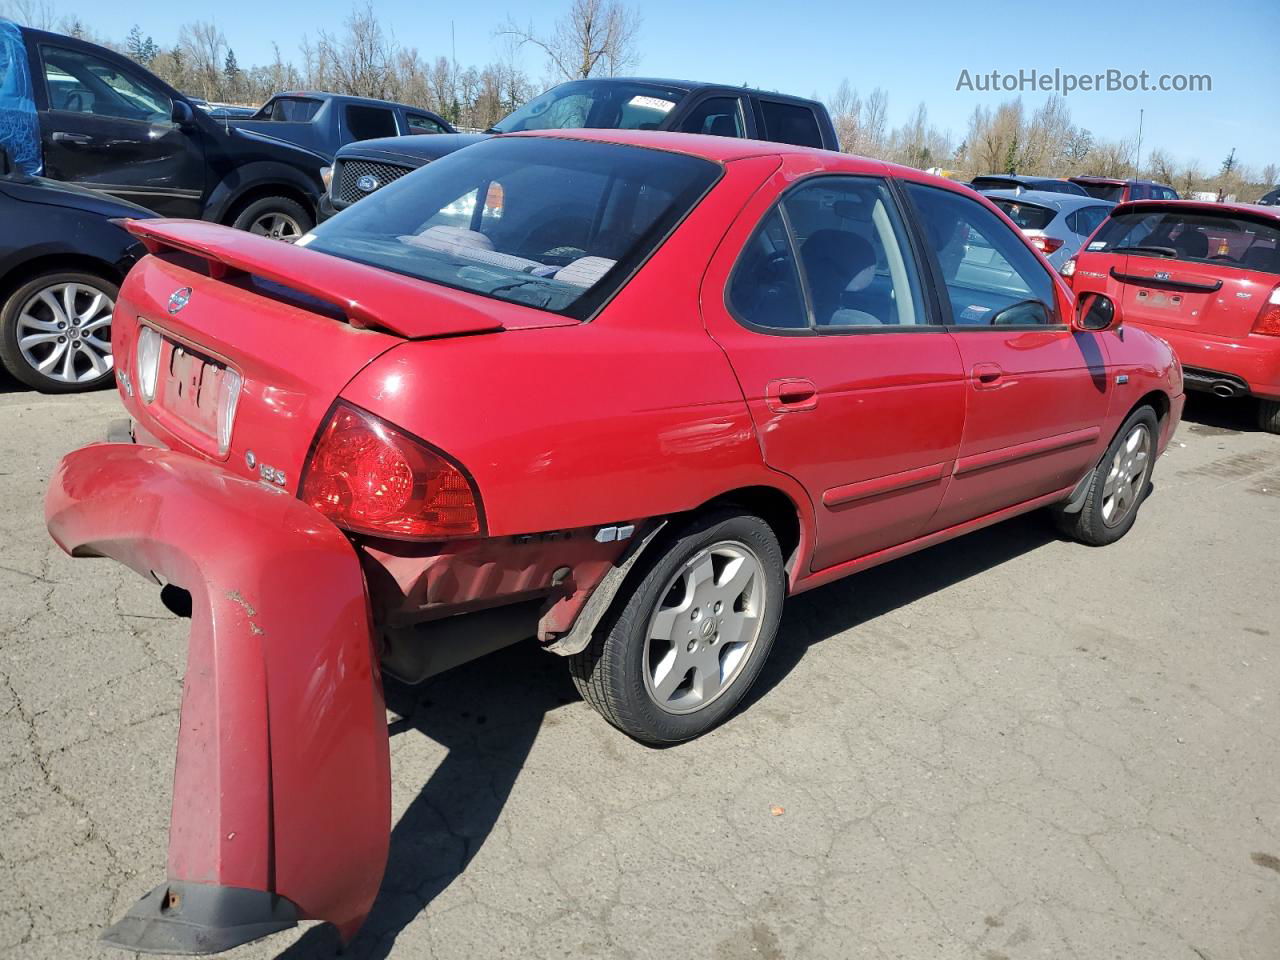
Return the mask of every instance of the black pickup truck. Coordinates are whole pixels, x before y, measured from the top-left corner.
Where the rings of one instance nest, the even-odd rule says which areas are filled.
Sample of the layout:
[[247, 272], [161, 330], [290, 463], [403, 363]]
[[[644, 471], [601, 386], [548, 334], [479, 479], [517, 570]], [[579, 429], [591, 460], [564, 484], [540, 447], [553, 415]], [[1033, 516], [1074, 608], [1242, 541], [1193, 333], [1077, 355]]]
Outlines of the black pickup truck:
[[817, 101], [747, 88], [697, 82], [631, 78], [603, 78], [572, 81], [555, 86], [482, 133], [382, 138], [347, 144], [335, 154], [330, 190], [320, 202], [320, 219], [324, 219], [387, 184], [433, 160], [494, 135], [535, 130], [571, 128], [649, 129], [767, 140], [834, 150], [840, 149], [828, 110]]
[[330, 160], [341, 146], [356, 141], [405, 135], [441, 134], [457, 132], [442, 117], [421, 107], [381, 100], [322, 92], [291, 92], [275, 94], [249, 118], [229, 118], [230, 125], [238, 130], [254, 132], [301, 146]]

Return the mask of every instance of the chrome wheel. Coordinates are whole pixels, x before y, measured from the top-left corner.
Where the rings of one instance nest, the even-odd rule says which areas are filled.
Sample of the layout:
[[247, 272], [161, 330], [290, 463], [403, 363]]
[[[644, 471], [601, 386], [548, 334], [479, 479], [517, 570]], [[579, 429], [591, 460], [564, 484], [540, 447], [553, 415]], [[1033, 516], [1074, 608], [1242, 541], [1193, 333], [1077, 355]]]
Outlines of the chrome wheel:
[[1124, 520], [1134, 508], [1141, 497], [1152, 450], [1151, 433], [1146, 423], [1139, 423], [1132, 428], [1113, 457], [1104, 481], [1101, 513], [1104, 524], [1109, 527], [1114, 527]]
[[258, 217], [249, 225], [249, 232], [274, 239], [289, 242], [294, 242], [302, 235], [303, 231], [298, 221], [284, 213], [276, 212], [267, 212]]
[[22, 357], [37, 373], [50, 380], [66, 384], [86, 383], [100, 379], [110, 373], [113, 367], [110, 337], [113, 299], [103, 291], [82, 283], [62, 282], [40, 289], [25, 302], [18, 313], [16, 331], [17, 344]]
[[723, 541], [698, 552], [678, 569], [660, 593], [662, 598], [649, 620], [644, 651], [644, 676], [647, 691], [657, 705], [670, 713], [688, 714], [707, 706], [732, 686], [752, 654], [764, 622], [765, 576], [761, 561], [752, 549], [737, 541]]

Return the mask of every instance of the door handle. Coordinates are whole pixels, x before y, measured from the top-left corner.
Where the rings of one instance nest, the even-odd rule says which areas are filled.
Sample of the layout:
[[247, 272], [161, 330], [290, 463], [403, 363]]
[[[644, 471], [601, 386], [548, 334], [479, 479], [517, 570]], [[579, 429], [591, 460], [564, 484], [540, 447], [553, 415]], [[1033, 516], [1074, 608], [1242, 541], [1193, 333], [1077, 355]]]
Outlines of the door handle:
[[53, 132], [51, 139], [55, 142], [64, 143], [75, 145], [85, 145], [93, 142], [93, 138], [88, 135], [61, 131]]
[[766, 406], [775, 412], [794, 412], [811, 410], [817, 407], [817, 387], [811, 380], [800, 378], [786, 378], [772, 381], [768, 383], [765, 394]]
[[997, 363], [978, 363], [972, 367], [972, 378], [977, 389], [990, 389], [1003, 385], [1004, 371]]

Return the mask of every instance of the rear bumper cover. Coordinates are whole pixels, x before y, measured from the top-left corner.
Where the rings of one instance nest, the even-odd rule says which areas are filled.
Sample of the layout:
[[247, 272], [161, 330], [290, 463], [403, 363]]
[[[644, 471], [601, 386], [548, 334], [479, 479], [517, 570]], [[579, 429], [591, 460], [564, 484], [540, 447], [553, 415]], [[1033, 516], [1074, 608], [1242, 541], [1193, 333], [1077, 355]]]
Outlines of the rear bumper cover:
[[[1175, 329], [1151, 326], [1146, 328], [1170, 343], [1184, 367], [1199, 371], [1232, 375], [1243, 381], [1252, 395], [1268, 398], [1280, 398], [1280, 338], [1250, 334], [1242, 338], [1229, 338], [1200, 333], [1190, 333]], [[1189, 379], [1188, 384], [1194, 389], [1200, 386]]]
[[387, 727], [364, 578], [354, 547], [327, 519], [297, 500], [184, 454], [149, 446], [111, 442], [82, 448], [61, 460], [46, 496], [46, 521], [56, 543], [72, 556], [109, 556], [142, 574], [183, 587], [192, 595], [192, 616], [174, 783], [168, 855], [168, 882], [146, 896], [106, 935], [109, 942], [136, 950], [201, 953], [223, 950], [309, 918], [331, 921], [348, 940], [365, 920], [380, 884], [389, 846], [390, 795]]

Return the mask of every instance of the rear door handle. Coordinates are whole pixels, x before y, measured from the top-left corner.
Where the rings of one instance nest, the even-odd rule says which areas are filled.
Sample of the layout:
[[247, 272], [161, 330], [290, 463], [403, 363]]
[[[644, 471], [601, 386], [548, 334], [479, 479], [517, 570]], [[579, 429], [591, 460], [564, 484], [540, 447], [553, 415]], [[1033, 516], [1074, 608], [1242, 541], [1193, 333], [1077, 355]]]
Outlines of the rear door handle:
[[817, 407], [817, 387], [811, 380], [800, 378], [788, 378], [771, 381], [767, 384], [765, 395], [766, 405], [775, 412], [794, 412], [811, 410]]
[[1004, 371], [997, 363], [978, 363], [972, 367], [972, 378], [977, 389], [989, 389], [999, 387], [1004, 381]]
[[75, 145], [86, 145], [93, 142], [93, 138], [88, 135], [61, 131], [53, 132], [51, 139], [55, 142], [64, 143]]

